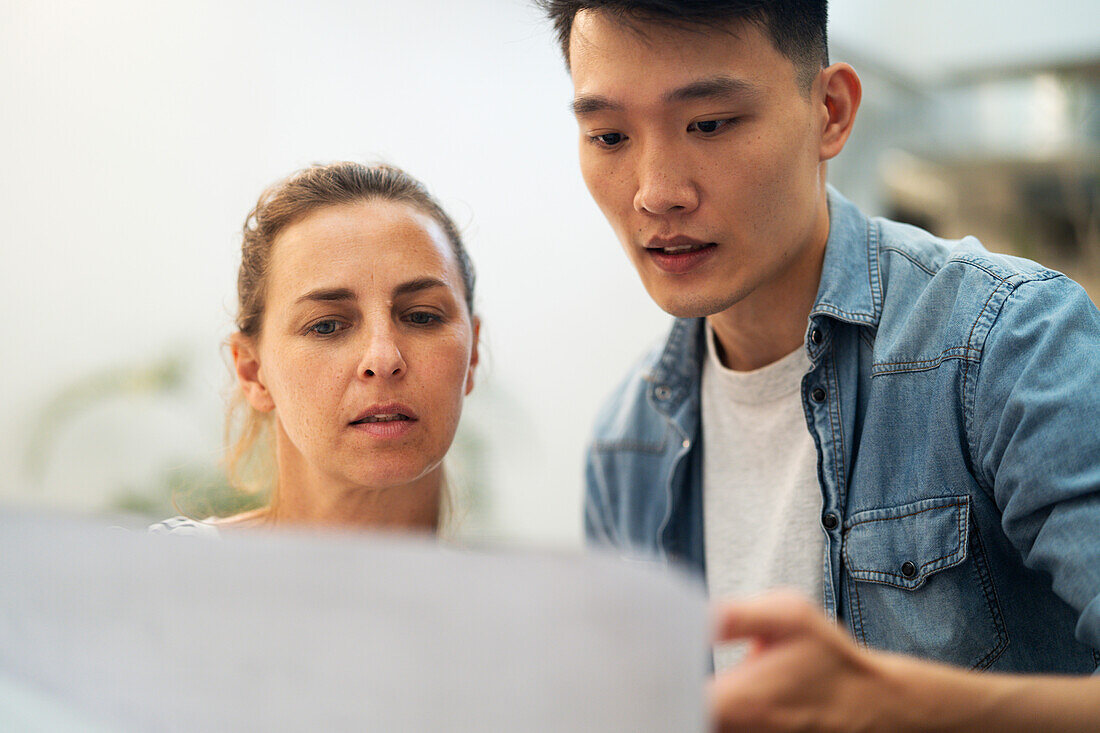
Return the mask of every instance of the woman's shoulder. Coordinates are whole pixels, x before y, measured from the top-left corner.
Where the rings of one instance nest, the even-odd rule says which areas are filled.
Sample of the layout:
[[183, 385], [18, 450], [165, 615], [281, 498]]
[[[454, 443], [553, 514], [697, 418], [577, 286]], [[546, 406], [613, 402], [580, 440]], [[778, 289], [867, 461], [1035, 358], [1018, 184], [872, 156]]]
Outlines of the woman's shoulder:
[[183, 516], [177, 516], [152, 524], [148, 529], [149, 533], [185, 536], [219, 537], [220, 533], [217, 527], [208, 521], [201, 521]]
[[261, 508], [226, 517], [211, 517], [202, 520], [198, 520], [184, 516], [177, 516], [155, 523], [149, 527], [149, 532], [153, 534], [163, 534], [218, 537], [224, 529], [251, 528], [262, 526], [268, 521], [267, 508]]

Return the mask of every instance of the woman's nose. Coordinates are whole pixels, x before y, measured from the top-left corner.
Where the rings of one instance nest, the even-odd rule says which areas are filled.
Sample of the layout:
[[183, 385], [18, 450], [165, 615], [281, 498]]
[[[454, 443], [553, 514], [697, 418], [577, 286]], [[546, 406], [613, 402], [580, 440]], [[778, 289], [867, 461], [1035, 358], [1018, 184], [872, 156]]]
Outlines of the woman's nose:
[[370, 334], [358, 371], [360, 377], [396, 377], [404, 374], [407, 367], [400, 349], [392, 333], [387, 328]]

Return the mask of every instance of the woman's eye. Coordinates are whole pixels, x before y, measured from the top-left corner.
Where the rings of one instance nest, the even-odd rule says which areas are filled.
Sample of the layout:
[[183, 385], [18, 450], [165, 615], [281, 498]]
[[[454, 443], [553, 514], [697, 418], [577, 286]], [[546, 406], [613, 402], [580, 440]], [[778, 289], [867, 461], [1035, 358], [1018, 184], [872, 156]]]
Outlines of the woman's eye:
[[614, 147], [618, 145], [627, 138], [620, 133], [603, 133], [605, 134], [595, 135], [589, 137], [590, 141], [602, 147]]
[[710, 134], [714, 133], [733, 122], [733, 119], [718, 119], [716, 120], [706, 120], [690, 123], [688, 127], [688, 131], [697, 131], [706, 134]]
[[321, 321], [311, 326], [309, 330], [317, 335], [326, 336], [334, 334], [339, 329], [340, 325], [336, 320], [330, 320]]
[[439, 316], [433, 313], [421, 311], [413, 312], [405, 316], [407, 321], [415, 325], [431, 325], [441, 320]]

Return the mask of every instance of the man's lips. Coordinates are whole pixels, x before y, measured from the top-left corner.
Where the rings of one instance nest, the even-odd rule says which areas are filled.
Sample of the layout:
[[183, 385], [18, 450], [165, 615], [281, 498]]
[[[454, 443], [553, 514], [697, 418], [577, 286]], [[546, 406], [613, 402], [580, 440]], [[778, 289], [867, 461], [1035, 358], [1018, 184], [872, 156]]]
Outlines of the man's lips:
[[689, 272], [707, 260], [717, 247], [717, 243], [700, 240], [685, 236], [678, 236], [668, 238], [654, 237], [649, 240], [645, 247], [646, 253], [658, 268], [670, 274], [683, 274]]
[[647, 250], [659, 252], [665, 254], [682, 254], [700, 250], [709, 247], [716, 246], [715, 242], [708, 242], [683, 235], [672, 237], [652, 237], [645, 246]]

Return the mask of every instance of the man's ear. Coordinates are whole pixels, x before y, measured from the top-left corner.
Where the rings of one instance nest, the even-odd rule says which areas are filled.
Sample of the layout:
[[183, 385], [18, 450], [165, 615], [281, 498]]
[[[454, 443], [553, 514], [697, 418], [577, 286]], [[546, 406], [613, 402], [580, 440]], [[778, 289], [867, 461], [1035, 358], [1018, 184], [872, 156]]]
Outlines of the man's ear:
[[862, 93], [860, 80], [854, 69], [846, 63], [835, 63], [823, 70], [820, 79], [822, 98], [822, 129], [820, 151], [820, 160], [825, 161], [833, 158], [842, 150], [851, 132], [860, 103]]
[[467, 372], [467, 376], [464, 395], [469, 395], [474, 387], [474, 377], [476, 368], [479, 362], [479, 347], [480, 319], [476, 316], [472, 317], [473, 335], [473, 341], [469, 364]]
[[249, 337], [237, 332], [230, 337], [229, 344], [238, 383], [246, 399], [253, 408], [261, 412], [271, 412], [275, 406], [270, 394], [264, 384], [257, 344]]

